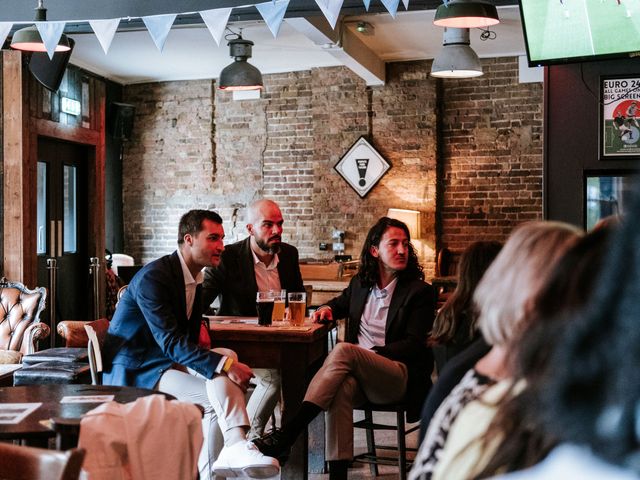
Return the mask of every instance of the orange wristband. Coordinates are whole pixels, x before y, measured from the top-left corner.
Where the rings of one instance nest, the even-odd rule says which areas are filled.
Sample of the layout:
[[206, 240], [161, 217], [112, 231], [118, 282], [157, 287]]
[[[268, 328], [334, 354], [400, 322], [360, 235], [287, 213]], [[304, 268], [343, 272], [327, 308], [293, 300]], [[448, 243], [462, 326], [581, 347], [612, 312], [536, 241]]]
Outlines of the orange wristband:
[[221, 370], [225, 373], [228, 373], [234, 361], [231, 357], [227, 357], [223, 366]]

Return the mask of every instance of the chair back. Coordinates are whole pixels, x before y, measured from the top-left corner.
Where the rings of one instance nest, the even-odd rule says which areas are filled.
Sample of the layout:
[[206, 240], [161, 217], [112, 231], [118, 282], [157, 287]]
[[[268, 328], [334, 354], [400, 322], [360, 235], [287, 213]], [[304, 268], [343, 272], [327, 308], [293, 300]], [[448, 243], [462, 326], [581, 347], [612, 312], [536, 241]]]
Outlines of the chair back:
[[85, 454], [84, 449], [73, 449], [63, 452], [9, 444], [0, 442], [0, 477], [5, 480], [78, 480]]
[[49, 327], [40, 321], [40, 315], [45, 307], [47, 293], [45, 287], [37, 287], [32, 290], [25, 287], [22, 283], [10, 281], [3, 277], [0, 281], [0, 350], [10, 350], [26, 354], [35, 353], [38, 341], [47, 337], [50, 331]]
[[94, 321], [83, 324], [88, 338], [88, 355], [92, 381], [92, 385], [102, 385], [102, 374], [103, 368], [101, 352], [101, 346], [104, 340], [109, 324], [109, 322], [104, 319]]
[[126, 291], [128, 287], [128, 284], [126, 284], [119, 288], [117, 294], [116, 309], [119, 302], [120, 300]]

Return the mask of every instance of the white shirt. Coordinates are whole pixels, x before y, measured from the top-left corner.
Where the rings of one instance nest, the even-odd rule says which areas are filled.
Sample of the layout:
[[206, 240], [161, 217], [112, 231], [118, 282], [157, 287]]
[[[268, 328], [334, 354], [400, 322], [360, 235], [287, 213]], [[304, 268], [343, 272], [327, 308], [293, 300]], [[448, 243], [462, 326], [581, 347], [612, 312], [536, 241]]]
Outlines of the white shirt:
[[194, 305], [196, 287], [203, 283], [204, 275], [202, 270], [197, 274], [195, 280], [193, 277], [185, 262], [180, 249], [177, 250], [182, 269], [184, 280], [186, 299], [186, 310], [187, 318], [190, 318], [193, 310], [193, 303]]
[[[186, 264], [179, 248], [177, 250], [180, 261], [184, 279], [186, 299], [186, 312], [188, 320], [191, 316], [195, 298], [195, 293], [197, 285], [203, 284], [204, 276], [203, 269], [197, 274], [195, 280]], [[217, 373], [221, 372], [227, 357], [223, 355], [215, 369]]]
[[266, 291], [273, 290], [277, 291], [281, 290], [281, 286], [277, 266], [279, 262], [278, 254], [274, 255], [269, 265], [265, 265], [258, 257], [252, 248], [251, 251], [254, 262], [254, 270], [258, 291]]
[[388, 312], [392, 297], [397, 284], [397, 278], [394, 278], [385, 288], [381, 289], [375, 284], [369, 294], [361, 319], [358, 337], [358, 345], [363, 348], [371, 350], [375, 346], [385, 346], [385, 332]]

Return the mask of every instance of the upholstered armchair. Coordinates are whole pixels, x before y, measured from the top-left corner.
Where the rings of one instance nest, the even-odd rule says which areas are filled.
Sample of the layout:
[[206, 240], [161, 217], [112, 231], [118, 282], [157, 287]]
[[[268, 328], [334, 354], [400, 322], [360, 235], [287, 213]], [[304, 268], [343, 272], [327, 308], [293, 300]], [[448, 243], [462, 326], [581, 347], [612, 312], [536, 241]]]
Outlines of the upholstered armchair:
[[22, 355], [33, 353], [37, 350], [38, 341], [47, 338], [50, 333], [50, 328], [40, 321], [40, 314], [44, 310], [47, 293], [45, 287], [37, 287], [32, 290], [25, 287], [22, 283], [9, 281], [3, 277], [0, 281], [0, 363], [20, 363]]

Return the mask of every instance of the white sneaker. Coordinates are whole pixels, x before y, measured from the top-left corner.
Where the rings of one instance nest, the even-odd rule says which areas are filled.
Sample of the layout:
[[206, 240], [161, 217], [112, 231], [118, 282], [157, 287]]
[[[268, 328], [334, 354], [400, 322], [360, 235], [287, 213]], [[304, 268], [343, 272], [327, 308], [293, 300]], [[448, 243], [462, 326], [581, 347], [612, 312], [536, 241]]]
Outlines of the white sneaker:
[[212, 466], [215, 475], [226, 477], [246, 477], [258, 479], [270, 478], [277, 475], [280, 471], [280, 466], [277, 459], [263, 455], [253, 443], [248, 441], [241, 441], [229, 446], [225, 446]]

